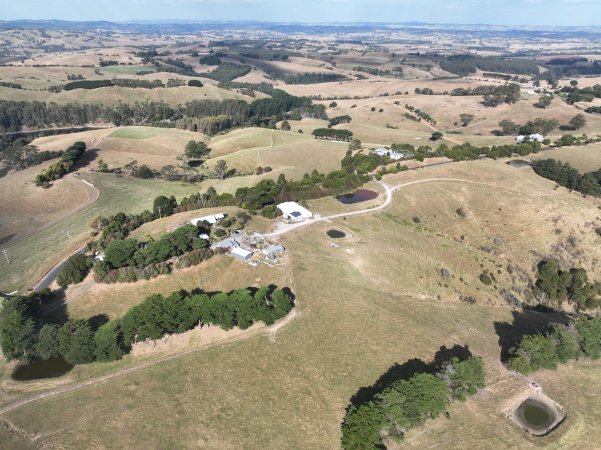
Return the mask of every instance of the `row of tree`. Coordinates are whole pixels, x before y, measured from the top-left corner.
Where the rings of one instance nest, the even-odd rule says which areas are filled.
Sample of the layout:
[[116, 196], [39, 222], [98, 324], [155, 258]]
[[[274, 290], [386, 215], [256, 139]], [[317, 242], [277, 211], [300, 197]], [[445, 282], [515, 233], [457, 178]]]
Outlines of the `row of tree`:
[[71, 170], [75, 164], [83, 155], [86, 149], [86, 144], [79, 140], [69, 147], [62, 154], [59, 161], [50, 166], [35, 177], [34, 182], [35, 186], [49, 187], [51, 182], [61, 178]]
[[317, 128], [313, 130], [312, 134], [316, 139], [320, 139], [341, 141], [350, 142], [353, 134], [350, 130], [343, 129], [321, 128]]
[[551, 180], [564, 187], [578, 191], [586, 195], [590, 195], [597, 196], [601, 195], [601, 169], [583, 174], [580, 174], [578, 170], [572, 167], [569, 163], [565, 163], [554, 159], [545, 159], [533, 161], [532, 166], [534, 170], [538, 175]]
[[344, 450], [356, 450], [379, 449], [386, 447], [386, 440], [390, 440], [397, 445], [403, 438], [405, 431], [422, 424], [427, 420], [435, 418], [447, 410], [452, 399], [463, 400], [469, 395], [475, 394], [485, 384], [485, 373], [482, 357], [471, 357], [461, 360], [455, 356], [449, 361], [443, 362], [435, 373], [419, 372], [406, 379], [401, 379], [377, 393], [367, 402], [349, 405], [342, 426], [342, 436], [341, 445]]
[[556, 369], [558, 364], [583, 357], [598, 359], [601, 355], [601, 317], [582, 317], [564, 324], [558, 323], [553, 323], [546, 332], [542, 333], [523, 336], [517, 346], [511, 349], [507, 365], [512, 370], [527, 374], [542, 368], [551, 369]]
[[37, 294], [27, 297], [10, 297], [4, 301], [0, 317], [0, 339], [3, 355], [8, 360], [31, 361], [62, 357], [71, 364], [83, 364], [95, 361], [114, 361], [128, 353], [135, 342], [147, 339], [158, 339], [167, 334], [184, 332], [200, 325], [217, 325], [227, 330], [235, 326], [245, 329], [259, 320], [268, 325], [286, 315], [294, 306], [294, 297], [287, 288], [278, 289], [273, 286], [265, 286], [257, 288], [240, 289], [235, 291], [210, 293], [178, 291], [166, 297], [156, 294], [149, 296], [140, 304], [133, 307], [120, 319], [109, 321], [99, 326], [93, 320], [67, 320], [64, 324], [49, 322], [42, 312], [41, 306], [44, 296]]
[[197, 119], [221, 117], [225, 116], [228, 127], [247, 126], [255, 126], [269, 123], [272, 117], [294, 109], [312, 107], [310, 98], [292, 96], [281, 90], [272, 90], [272, 98], [257, 99], [250, 104], [242, 100], [197, 100], [173, 107], [163, 102], [150, 102], [130, 104], [122, 103], [113, 106], [97, 104], [70, 104], [58, 105], [54, 103], [32, 102], [20, 102], [0, 100], [0, 132], [12, 132], [19, 131], [23, 128], [32, 128], [36, 129], [67, 126], [81, 126], [92, 123], [109, 122], [117, 126], [128, 125], [154, 125], [186, 127], [187, 123], [183, 119]]

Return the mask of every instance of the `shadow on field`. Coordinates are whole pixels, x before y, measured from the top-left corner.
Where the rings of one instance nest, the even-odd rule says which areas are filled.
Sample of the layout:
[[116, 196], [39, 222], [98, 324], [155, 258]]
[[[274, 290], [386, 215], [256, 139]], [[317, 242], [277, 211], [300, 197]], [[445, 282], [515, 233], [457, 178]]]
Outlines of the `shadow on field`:
[[506, 362], [509, 356], [510, 349], [518, 344], [525, 335], [540, 333], [546, 331], [552, 323], [567, 323], [570, 318], [564, 313], [548, 309], [536, 308], [538, 309], [524, 309], [520, 311], [512, 311], [513, 319], [512, 323], [504, 322], [495, 322], [494, 327], [496, 332], [499, 337], [498, 341], [501, 348], [501, 361]]
[[372, 386], [362, 387], [351, 397], [349, 405], [347, 409], [353, 406], [358, 406], [369, 402], [373, 400], [377, 394], [390, 387], [399, 380], [407, 379], [418, 373], [434, 373], [438, 372], [443, 364], [455, 357], [463, 360], [473, 356], [468, 346], [455, 345], [449, 349], [443, 345], [435, 354], [432, 362], [427, 363], [420, 359], [416, 358], [409, 360], [402, 364], [394, 363]]

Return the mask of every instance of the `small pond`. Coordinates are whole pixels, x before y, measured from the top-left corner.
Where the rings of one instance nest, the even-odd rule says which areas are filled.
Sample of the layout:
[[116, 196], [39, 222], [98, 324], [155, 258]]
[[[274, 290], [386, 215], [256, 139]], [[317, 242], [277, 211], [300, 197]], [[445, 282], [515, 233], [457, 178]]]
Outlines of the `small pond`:
[[338, 238], [342, 238], [346, 236], [347, 235], [343, 232], [337, 229], [331, 229], [326, 232], [326, 233], [330, 238], [334, 238], [334, 239]]
[[538, 398], [529, 397], [520, 404], [515, 411], [515, 419], [529, 432], [534, 435], [545, 435], [557, 426], [564, 419], [564, 414], [553, 404], [547, 398], [543, 397], [539, 400]]
[[39, 379], [58, 377], [64, 375], [74, 367], [62, 358], [52, 358], [47, 360], [43, 360], [33, 361], [29, 363], [18, 366], [11, 375], [11, 378], [17, 381], [25, 381]]
[[353, 204], [375, 199], [379, 194], [374, 191], [364, 189], [360, 189], [355, 192], [338, 196], [336, 199], [340, 202], [344, 204]]
[[522, 168], [531, 166], [531, 162], [523, 160], [515, 159], [517, 160], [512, 160], [507, 162], [508, 165], [515, 168]]

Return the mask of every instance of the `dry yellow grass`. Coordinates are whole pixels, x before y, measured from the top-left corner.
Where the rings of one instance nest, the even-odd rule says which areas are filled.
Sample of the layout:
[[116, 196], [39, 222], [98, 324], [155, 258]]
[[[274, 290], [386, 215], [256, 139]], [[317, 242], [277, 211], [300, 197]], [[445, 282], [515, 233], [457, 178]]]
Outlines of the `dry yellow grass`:
[[55, 161], [49, 161], [42, 164], [11, 174], [0, 179], [0, 243], [18, 239], [67, 216], [84, 203], [90, 198], [90, 191], [81, 183], [70, 177], [55, 181], [51, 189], [36, 187], [33, 183], [34, 177]]
[[531, 155], [526, 159], [534, 160], [551, 158], [566, 162], [583, 173], [597, 170], [601, 168], [601, 144], [592, 144], [587, 146], [563, 147]]
[[[515, 285], [505, 268], [508, 262], [526, 270], [562, 236], [553, 233], [553, 217], [559, 214], [562, 232], [577, 234], [577, 247], [587, 255], [582, 261], [598, 275], [592, 261], [600, 251], [591, 247], [596, 207], [584, 198], [558, 189], [527, 171], [512, 169], [501, 162], [477, 161], [384, 177], [387, 183], [398, 184], [440, 177], [462, 179], [486, 184], [444, 181], [424, 182], [399, 189], [390, 208], [376, 213], [337, 219], [298, 230], [281, 238], [291, 254], [290, 274], [283, 279], [271, 270], [261, 277], [261, 283], [276, 280], [294, 287], [301, 315], [272, 339], [261, 336], [183, 357], [70, 394], [34, 402], [6, 414], [8, 420], [30, 433], [48, 433], [39, 441], [50, 446], [84, 446], [91, 441], [102, 447], [124, 446], [130, 448], [165, 446], [220, 448], [338, 448], [340, 424], [350, 397], [362, 386], [370, 385], [391, 366], [418, 357], [428, 362], [441, 345], [467, 344], [474, 353], [485, 356], [489, 388], [465, 403], [452, 405], [450, 418], [432, 422], [408, 435], [407, 445], [419, 448], [442, 445], [452, 448], [530, 447], [535, 445], [522, 431], [499, 416], [498, 404], [526, 383], [508, 379], [508, 374], [498, 366], [499, 348], [494, 323], [512, 321], [512, 311], [500, 303], [498, 291], [477, 281], [481, 270], [495, 271], [499, 289]], [[535, 374], [536, 379], [551, 397], [563, 404], [572, 420], [543, 441], [546, 446], [567, 444], [592, 449], [599, 438], [599, 415], [591, 411], [596, 395], [576, 395], [593, 384], [601, 369], [597, 363], [577, 363], [558, 372]], [[213, 270], [191, 270], [189, 284], [243, 286], [254, 276], [216, 265]], [[109, 311], [118, 316], [123, 296], [138, 298], [148, 287], [128, 291], [126, 286], [105, 288], [109, 291], [79, 305], [87, 313]], [[69, 376], [78, 379], [131, 364], [130, 359], [113, 365], [78, 366]], [[350, 238], [339, 240], [340, 248], [331, 248], [325, 231], [333, 226], [349, 231]], [[148, 282], [157, 290], [172, 288], [180, 282], [176, 277]], [[499, 235], [504, 241], [499, 252], [482, 250], [482, 244]], [[459, 292], [475, 296], [476, 306], [458, 301]], [[436, 269], [446, 267], [453, 276], [443, 280]], [[457, 218], [455, 208], [464, 207], [466, 219]], [[410, 218], [419, 214], [422, 223], [418, 227]], [[532, 320], [540, 320], [541, 314], [531, 313]], [[327, 214], [327, 203], [320, 212]]]

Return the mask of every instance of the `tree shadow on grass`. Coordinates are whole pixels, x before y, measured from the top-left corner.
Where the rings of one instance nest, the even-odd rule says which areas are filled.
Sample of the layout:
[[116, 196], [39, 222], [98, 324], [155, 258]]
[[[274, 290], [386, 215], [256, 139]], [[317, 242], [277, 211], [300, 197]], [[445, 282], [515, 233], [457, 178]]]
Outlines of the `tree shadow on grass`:
[[501, 348], [501, 361], [506, 362], [509, 357], [509, 351], [518, 344], [525, 335], [535, 334], [544, 332], [549, 328], [552, 323], [569, 323], [570, 317], [564, 313], [548, 309], [542, 310], [538, 309], [524, 309], [520, 311], [512, 311], [513, 319], [512, 323], [504, 322], [495, 322], [494, 327], [496, 332], [499, 337], [498, 341]]
[[419, 373], [434, 373], [438, 372], [443, 364], [456, 357], [462, 360], [467, 359], [473, 355], [467, 346], [455, 345], [449, 349], [443, 345], [439, 349], [434, 356], [432, 362], [427, 363], [420, 359], [416, 358], [411, 359], [402, 364], [395, 363], [377, 380], [370, 386], [362, 387], [351, 397], [349, 406], [346, 408], [356, 407], [374, 400], [375, 396], [381, 392], [389, 388], [399, 380], [408, 379]]

